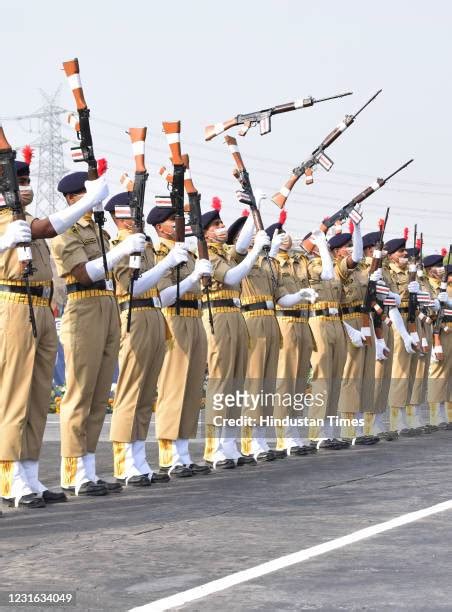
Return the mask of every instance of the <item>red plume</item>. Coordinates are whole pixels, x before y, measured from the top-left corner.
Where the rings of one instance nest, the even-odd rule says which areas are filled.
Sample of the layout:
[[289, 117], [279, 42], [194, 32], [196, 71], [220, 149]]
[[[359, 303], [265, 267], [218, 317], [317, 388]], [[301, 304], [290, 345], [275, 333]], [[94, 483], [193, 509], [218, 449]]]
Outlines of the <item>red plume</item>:
[[382, 218], [380, 218], [378, 222], [378, 227], [380, 232], [384, 230], [385, 226], [385, 220]]
[[422, 243], [420, 238], [419, 237], [416, 241], [416, 248], [419, 250], [421, 250]]
[[102, 175], [106, 172], [108, 168], [108, 164], [106, 159], [105, 158], [101, 158], [97, 160], [97, 168], [98, 176], [100, 176]]
[[212, 199], [212, 203], [211, 206], [213, 210], [220, 211], [221, 209], [221, 200], [218, 196], [214, 196]]
[[349, 223], [349, 233], [353, 235], [355, 228], [354, 224], [352, 220], [350, 220]]
[[24, 162], [30, 165], [34, 154], [34, 152], [33, 148], [29, 145], [25, 145], [22, 150], [22, 154], [23, 156]]
[[241, 215], [243, 217], [248, 217], [250, 213], [249, 210], [250, 209], [243, 209]]
[[448, 253], [448, 250], [444, 247], [441, 250], [441, 255], [444, 259]]
[[285, 210], [281, 210], [279, 217], [279, 224], [284, 225], [285, 221], [286, 223], [287, 215], [287, 211]]
[[409, 228], [407, 227], [405, 227], [403, 233], [403, 237], [405, 241], [408, 240], [409, 230]]

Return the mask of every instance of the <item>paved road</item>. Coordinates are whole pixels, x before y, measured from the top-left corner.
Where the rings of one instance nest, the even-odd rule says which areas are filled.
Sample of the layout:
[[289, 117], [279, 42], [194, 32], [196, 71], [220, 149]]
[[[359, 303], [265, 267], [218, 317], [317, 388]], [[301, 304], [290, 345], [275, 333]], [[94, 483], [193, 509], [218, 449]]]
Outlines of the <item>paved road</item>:
[[[77, 590], [77, 605], [67, 610], [127, 610], [273, 559], [347, 534], [354, 531], [452, 498], [451, 430], [428, 435], [344, 451], [321, 451], [317, 456], [293, 458], [157, 485], [147, 490], [128, 490], [107, 498], [71, 499], [68, 503], [30, 512], [5, 509], [0, 522], [0, 591], [12, 588], [40, 590]], [[359, 610], [450, 610], [452, 606], [452, 561], [450, 553], [452, 514], [450, 510], [232, 588], [179, 608], [192, 611]], [[58, 484], [58, 442], [47, 441], [42, 464], [49, 485]], [[105, 441], [100, 443], [98, 472], [106, 476], [111, 468], [111, 446]], [[55, 425], [49, 424], [46, 438], [52, 438]], [[195, 455], [200, 459], [201, 443], [195, 445]]]

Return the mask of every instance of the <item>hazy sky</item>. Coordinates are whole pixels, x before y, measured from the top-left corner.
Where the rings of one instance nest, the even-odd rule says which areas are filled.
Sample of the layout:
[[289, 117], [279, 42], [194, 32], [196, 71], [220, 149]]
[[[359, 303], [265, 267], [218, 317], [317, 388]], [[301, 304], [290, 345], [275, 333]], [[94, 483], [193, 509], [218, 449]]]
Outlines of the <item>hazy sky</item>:
[[[214, 194], [223, 200], [223, 219], [230, 223], [242, 210], [234, 196], [237, 184], [231, 173], [234, 165], [221, 136], [206, 144], [203, 137], [204, 125], [310, 95], [322, 97], [352, 89], [354, 96], [275, 117], [271, 134], [261, 137], [256, 128], [238, 141], [254, 187], [263, 188], [270, 197], [280, 187], [292, 171], [348, 113], [353, 113], [380, 87], [384, 92], [328, 151], [335, 164], [330, 174], [318, 169], [312, 187], [300, 180], [287, 203], [288, 230], [301, 236], [378, 177], [386, 175], [412, 156], [416, 163], [365, 203], [364, 231], [374, 230], [387, 205], [392, 207], [387, 237], [401, 235], [404, 226], [417, 222], [426, 239], [426, 251], [433, 252], [452, 241], [452, 179], [450, 175], [450, 105], [452, 98], [450, 74], [452, 6], [444, 1], [376, 2], [325, 0], [317, 3], [291, 0], [231, 0], [223, 3], [204, 0], [157, 2], [138, 0], [128, 3], [116, 0], [60, 2], [23, 0], [19, 3], [3, 4], [0, 26], [5, 57], [2, 66], [1, 116], [28, 114], [42, 106], [39, 88], [52, 93], [61, 84], [60, 105], [73, 110], [73, 98], [60, 67], [62, 61], [78, 56], [85, 93], [93, 117], [92, 126], [96, 155], [108, 157], [111, 189], [118, 192], [120, 173], [133, 170], [131, 148], [124, 130], [129, 126], [148, 125], [147, 161], [150, 174], [146, 201], [151, 205], [154, 193], [165, 193], [165, 186], [158, 173], [159, 166], [168, 164], [167, 144], [161, 132], [161, 120], [182, 120], [182, 149], [190, 154], [193, 178], [203, 197], [202, 206], [207, 209]], [[3, 122], [12, 146], [23, 145], [37, 137], [38, 122]], [[270, 200], [262, 211], [265, 223], [275, 221], [280, 211]], [[73, 132], [63, 126], [63, 136], [73, 139]], [[66, 144], [66, 166], [73, 169]]]

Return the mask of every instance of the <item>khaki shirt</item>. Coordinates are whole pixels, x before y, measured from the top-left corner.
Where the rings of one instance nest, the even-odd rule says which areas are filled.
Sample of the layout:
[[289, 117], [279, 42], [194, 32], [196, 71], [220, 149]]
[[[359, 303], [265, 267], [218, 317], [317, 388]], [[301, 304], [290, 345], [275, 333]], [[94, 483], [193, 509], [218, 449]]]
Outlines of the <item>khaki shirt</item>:
[[[129, 297], [129, 287], [131, 272], [129, 265], [129, 256], [125, 256], [121, 260], [114, 268], [113, 273], [115, 281], [116, 297], [122, 302], [121, 298]], [[149, 270], [155, 265], [154, 251], [151, 242], [146, 242], [144, 251], [141, 256], [140, 274]], [[121, 229], [113, 240], [110, 241], [111, 247], [114, 247], [131, 235], [131, 231], [125, 229]], [[134, 296], [138, 299], [152, 296], [148, 295], [148, 291], [139, 296]], [[152, 294], [157, 295], [156, 289]]]
[[277, 286], [273, 287], [272, 277], [268, 261], [265, 256], [260, 256], [249, 273], [242, 281], [242, 285], [241, 300], [243, 304], [249, 304], [258, 302], [262, 300], [271, 300], [277, 302], [280, 298], [289, 293], [282, 283], [282, 278], [281, 273], [277, 264], [274, 259], [270, 259]]
[[[309, 280], [308, 269], [309, 259], [301, 253], [298, 253], [291, 256], [290, 258], [292, 262], [293, 271], [297, 281], [297, 285], [298, 289], [308, 288], [310, 287]], [[283, 255], [284, 258], [284, 252]]]
[[212, 265], [212, 282], [210, 290], [211, 299], [219, 299], [219, 292], [230, 291], [239, 295], [241, 290], [241, 284], [231, 285], [225, 285], [224, 280], [226, 273], [231, 269], [236, 266], [240, 259], [245, 257], [236, 252], [235, 247], [229, 248], [222, 244], [218, 243], [208, 243], [209, 259]]
[[[381, 268], [382, 274], [382, 279], [387, 287], [389, 287], [390, 291], [397, 294], [397, 286], [394, 282], [391, 276], [387, 262], [384, 260]], [[372, 262], [372, 257], [365, 257], [364, 262], [368, 275], [369, 273]]]
[[396, 292], [400, 294], [402, 302], [409, 302], [408, 282], [409, 284], [409, 271], [407, 266], [403, 269], [397, 264], [391, 261], [387, 266], [391, 279], [394, 284], [396, 288]]
[[341, 301], [341, 305], [348, 305], [352, 303], [362, 304], [365, 298], [368, 284], [368, 270], [364, 262], [359, 262], [355, 268], [347, 268], [347, 257], [345, 257], [340, 260], [336, 260], [335, 265], [336, 271], [343, 284], [343, 289]]
[[[32, 258], [33, 274], [30, 278], [30, 285], [37, 284], [44, 282], [50, 283], [52, 279], [52, 273], [49, 247], [44, 239], [39, 239], [31, 241]], [[22, 281], [23, 275], [23, 268], [18, 259], [16, 249], [12, 248], [0, 253], [0, 281], [6, 281], [11, 282]], [[0, 235], [4, 234], [8, 226], [13, 220], [11, 209], [5, 207], [0, 210]], [[26, 221], [30, 226], [35, 218], [26, 213]]]
[[[91, 215], [87, 214], [79, 220], [67, 231], [51, 240], [51, 250], [55, 261], [57, 272], [60, 277], [66, 278], [67, 283], [73, 280], [71, 272], [77, 265], [86, 263], [102, 256], [100, 241], [96, 225]], [[108, 233], [104, 231], [105, 251], [109, 250], [109, 237]]]
[[322, 267], [322, 261], [320, 257], [315, 257], [310, 260], [307, 267], [310, 286], [317, 292], [319, 296], [315, 305], [316, 308], [320, 308], [327, 307], [328, 305], [336, 307], [341, 302], [342, 296], [342, 283], [335, 270], [336, 276], [331, 280], [326, 281], [321, 279]]
[[[300, 290], [303, 282], [298, 275], [302, 278], [303, 276], [303, 271], [298, 261], [288, 255], [289, 253], [279, 252], [275, 260], [277, 262], [281, 279], [281, 283], [288, 294], [293, 294]], [[307, 276], [303, 279], [305, 283], [304, 287], [309, 287]]]

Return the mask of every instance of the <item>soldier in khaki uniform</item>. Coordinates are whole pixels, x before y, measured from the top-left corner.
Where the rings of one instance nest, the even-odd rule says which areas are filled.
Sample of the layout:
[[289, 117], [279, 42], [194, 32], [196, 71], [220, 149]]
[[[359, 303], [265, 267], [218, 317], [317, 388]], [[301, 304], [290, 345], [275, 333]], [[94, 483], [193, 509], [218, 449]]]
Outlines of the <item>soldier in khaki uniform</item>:
[[[395, 439], [399, 435], [395, 432], [388, 432], [384, 419], [388, 406], [388, 399], [391, 380], [394, 340], [391, 320], [386, 313], [381, 326], [382, 338], [376, 340], [376, 358], [374, 371], [375, 377], [375, 388], [373, 401], [369, 407], [365, 407], [364, 418], [364, 435], [376, 435], [390, 441]], [[371, 232], [363, 236], [364, 260], [365, 267], [368, 273], [371, 265], [375, 247], [380, 238], [380, 232]], [[382, 261], [381, 280], [389, 289], [388, 297], [394, 300], [396, 304], [400, 304], [400, 298], [396, 291], [397, 287], [392, 282], [385, 259]]]
[[[0, 255], [0, 428], [0, 496], [12, 505], [34, 508], [50, 503], [65, 502], [65, 494], [50, 492], [39, 480], [39, 458], [49, 406], [57, 343], [54, 319], [50, 307], [52, 292], [52, 273], [49, 249], [44, 238], [52, 237], [70, 227], [74, 221], [108, 193], [105, 180], [92, 181], [90, 193], [69, 212], [59, 211], [44, 219], [37, 219], [26, 213], [26, 221], [12, 222], [11, 210], [0, 204], [0, 245], [3, 241], [8, 248]], [[15, 243], [28, 242], [33, 238], [31, 245], [33, 273], [30, 279], [30, 289], [37, 334], [33, 336], [22, 266], [18, 259]], [[22, 204], [25, 208], [33, 200], [33, 192], [30, 186], [29, 165], [23, 162], [15, 162]], [[18, 239], [11, 241], [11, 233], [14, 229], [19, 230]]]
[[[66, 392], [61, 403], [60, 421], [61, 431], [61, 483], [64, 490], [76, 495], [104, 495], [110, 491], [121, 491], [120, 483], [107, 483], [96, 476], [95, 451], [104, 421], [114, 370], [118, 358], [120, 327], [119, 314], [111, 280], [106, 280], [98, 232], [91, 215], [86, 215], [63, 234], [52, 241], [51, 247], [58, 273], [66, 282], [68, 301], [62, 318], [61, 339], [65, 355], [66, 381]], [[133, 234], [106, 253], [108, 270], [112, 270], [124, 256], [144, 250], [145, 234]], [[84, 195], [87, 173], [77, 172], [66, 176], [59, 182], [58, 189], [64, 196], [69, 206], [74, 205]], [[108, 249], [108, 233], [104, 237]]]
[[[156, 408], [156, 433], [159, 443], [159, 458], [160, 468], [174, 477], [185, 477], [197, 474], [207, 474], [211, 471], [208, 466], [195, 464], [191, 458], [189, 450], [189, 439], [196, 437], [199, 414], [202, 398], [202, 391], [207, 359], [207, 340], [201, 317], [201, 292], [200, 279], [202, 275], [211, 273], [211, 264], [206, 260], [195, 261], [195, 256], [189, 252], [187, 263], [180, 267], [179, 304], [181, 313], [177, 314], [176, 302], [177, 292], [175, 269], [167, 271], [157, 284], [162, 304], [162, 310], [171, 332], [172, 338], [166, 354], [158, 382], [158, 396]], [[175, 234], [174, 209], [166, 204], [152, 208], [146, 221], [155, 227], [160, 243], [156, 253], [157, 261], [162, 261], [175, 246]], [[160, 202], [166, 198], [159, 198]]]
[[318, 300], [310, 310], [309, 322], [314, 341], [314, 348], [311, 356], [313, 405], [309, 408], [309, 416], [312, 422], [309, 428], [309, 437], [315, 447], [337, 450], [348, 447], [350, 443], [337, 440], [333, 436], [333, 429], [327, 416], [336, 417], [342, 376], [346, 358], [346, 341], [339, 310], [342, 293], [342, 282], [335, 272], [331, 255], [323, 231], [315, 230], [310, 237], [316, 246], [308, 265], [308, 275], [310, 286], [318, 293]]
[[[303, 456], [317, 452], [315, 448], [311, 446], [307, 437], [302, 437], [296, 420], [303, 416], [304, 399], [310, 367], [310, 359], [313, 346], [312, 335], [309, 325], [309, 302], [313, 303], [317, 297], [315, 291], [309, 288], [307, 276], [307, 258], [301, 254], [291, 255], [292, 239], [288, 233], [282, 232], [286, 214], [281, 214], [278, 222], [267, 228], [267, 234], [273, 237], [270, 253], [279, 269], [282, 285], [289, 295], [297, 293], [303, 294], [305, 302], [301, 302], [289, 307], [284, 307], [278, 302], [275, 310], [282, 340], [278, 360], [275, 409], [273, 414], [275, 418], [277, 439], [276, 450], [285, 452], [289, 455]], [[289, 424], [284, 426], [284, 419], [289, 419]], [[291, 402], [286, 401], [290, 396]]]
[[343, 289], [340, 307], [342, 320], [347, 336], [347, 356], [344, 369], [338, 405], [338, 415], [342, 420], [341, 435], [357, 444], [373, 444], [380, 439], [374, 436], [358, 436], [358, 421], [363, 418], [363, 414], [366, 408], [373, 406], [374, 393], [375, 339], [372, 327], [363, 327], [362, 308], [365, 298], [369, 279], [367, 270], [363, 261], [363, 244], [359, 226], [351, 222], [353, 234], [349, 233], [340, 233], [330, 239], [329, 244], [336, 262], [336, 270], [343, 283]]
[[448, 276], [447, 290], [441, 287], [444, 271], [444, 264], [442, 255], [431, 255], [424, 258], [423, 263], [432, 292], [443, 305], [444, 311], [444, 326], [439, 336], [442, 354], [439, 347], [433, 348], [429, 375], [427, 397], [430, 415], [430, 425], [435, 428], [442, 423], [441, 418], [441, 404], [444, 403], [445, 413], [445, 420], [448, 424], [446, 428], [451, 428], [452, 420], [452, 266], [447, 266]]
[[230, 405], [228, 397], [232, 398], [243, 392], [248, 358], [248, 330], [240, 308], [241, 282], [259, 256], [258, 248], [246, 255], [246, 249], [240, 254], [234, 244], [240, 231], [246, 223], [250, 224], [246, 216], [241, 216], [226, 230], [218, 208], [202, 215], [202, 225], [208, 245], [209, 257], [212, 267], [212, 283], [209, 293], [211, 311], [213, 315], [213, 332], [209, 323], [207, 297], [203, 294], [203, 320], [208, 342], [208, 381], [206, 395], [206, 440], [204, 456], [206, 463], [214, 468], [228, 469], [248, 463], [254, 464], [254, 458], [243, 456], [237, 447], [238, 427], [226, 421], [240, 418], [240, 405]]
[[390, 409], [390, 430], [401, 431], [408, 429], [405, 417], [405, 409], [409, 402], [415, 379], [418, 358], [414, 346], [418, 338], [410, 335], [406, 326], [408, 314], [409, 294], [418, 292], [420, 288], [417, 281], [409, 282], [408, 262], [405, 238], [397, 238], [387, 242], [384, 247], [388, 254], [389, 263], [388, 268], [391, 280], [394, 284], [401, 299], [400, 310], [393, 308], [388, 312], [394, 326], [394, 350], [392, 370], [392, 378], [388, 400]]
[[[140, 276], [134, 285], [130, 333], [127, 326], [130, 298], [130, 270], [128, 258], [123, 258], [113, 269], [116, 295], [120, 310], [121, 324], [121, 335], [119, 357], [119, 375], [116, 388], [110, 432], [110, 438], [113, 442], [114, 474], [118, 481], [124, 484], [139, 487], [150, 486], [152, 482], [167, 482], [169, 478], [167, 474], [153, 472], [146, 459], [145, 443], [151, 419], [152, 409], [157, 393], [157, 380], [163, 363], [167, 337], [167, 326], [161, 311], [159, 295], [155, 285], [170, 268], [187, 261], [187, 253], [184, 246], [178, 245], [156, 266], [152, 242], [147, 241], [141, 260]], [[130, 192], [122, 192], [110, 199], [105, 208], [111, 214], [119, 232], [110, 245], [114, 248], [132, 234], [133, 220], [130, 205]]]

